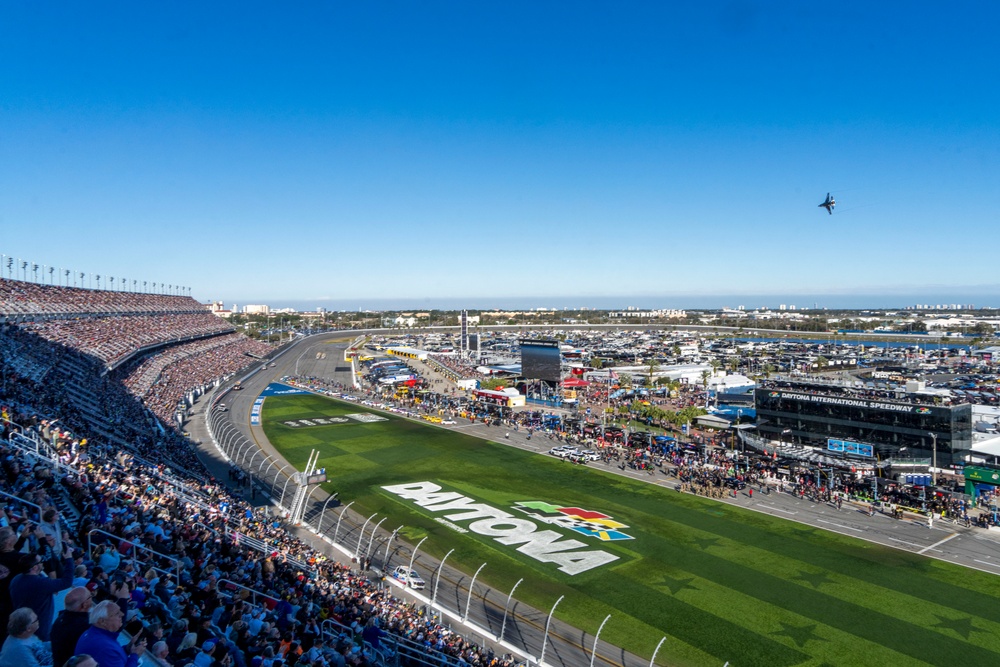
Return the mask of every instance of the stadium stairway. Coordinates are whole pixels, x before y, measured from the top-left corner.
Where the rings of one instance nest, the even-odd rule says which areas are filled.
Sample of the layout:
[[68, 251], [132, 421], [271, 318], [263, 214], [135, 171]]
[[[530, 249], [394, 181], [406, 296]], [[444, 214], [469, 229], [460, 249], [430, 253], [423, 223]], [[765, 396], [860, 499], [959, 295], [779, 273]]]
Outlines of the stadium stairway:
[[79, 526], [81, 514], [72, 502], [66, 488], [63, 483], [67, 475], [53, 450], [36, 434], [28, 432], [27, 434], [15, 433], [7, 440], [9, 444], [22, 450], [33, 466], [40, 463], [50, 470], [54, 478], [54, 482], [47, 490], [48, 494], [70, 532], [74, 535]]

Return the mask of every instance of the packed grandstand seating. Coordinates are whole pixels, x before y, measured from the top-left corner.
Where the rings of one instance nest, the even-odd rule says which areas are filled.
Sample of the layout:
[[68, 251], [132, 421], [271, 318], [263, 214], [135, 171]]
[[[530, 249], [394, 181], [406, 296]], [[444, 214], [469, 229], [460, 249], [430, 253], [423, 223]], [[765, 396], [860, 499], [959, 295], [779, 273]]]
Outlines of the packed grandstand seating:
[[207, 312], [196, 314], [150, 315], [131, 315], [69, 319], [54, 319], [23, 323], [23, 328], [57, 344], [61, 344], [93, 357], [106, 364], [111, 364], [134, 353], [141, 348], [179, 340], [230, 332], [234, 329], [225, 321]]
[[[517, 662], [465, 640], [410, 603], [395, 597], [380, 581], [329, 559], [291, 534], [281, 521], [213, 478], [169, 418], [182, 396], [223, 375], [230, 374], [270, 349], [233, 333], [163, 347], [108, 374], [93, 340], [83, 347], [73, 335], [56, 340], [31, 323], [0, 327], [1, 405], [0, 490], [5, 501], [0, 513], [0, 593], [0, 634], [5, 635], [14, 606], [9, 582], [40, 558], [45, 572], [63, 576], [72, 566], [75, 586], [86, 587], [95, 602], [113, 600], [125, 615], [125, 636], [144, 635], [142, 665], [188, 665], [211, 647], [212, 664], [267, 667], [411, 664], [514, 666]], [[47, 288], [32, 303], [38, 314], [87, 310], [77, 289]], [[44, 529], [48, 509], [59, 510], [52, 531], [72, 549], [72, 562], [61, 561]], [[152, 336], [164, 342], [191, 324], [182, 311], [175, 323], [154, 319], [150, 326], [164, 326]], [[38, 285], [15, 286], [18, 294], [36, 294]], [[89, 292], [101, 308], [108, 304], [105, 294]], [[420, 649], [401, 659], [403, 645]], [[12, 292], [11, 281], [4, 281], [5, 295]]]
[[272, 350], [267, 344], [236, 334], [231, 334], [171, 347], [141, 360], [131, 370], [123, 369], [123, 382], [133, 395], [139, 397], [148, 408], [162, 421], [170, 421], [187, 391], [206, 385], [218, 377], [231, 374], [246, 366], [250, 355], [264, 356]]
[[40, 315], [48, 317], [69, 314], [85, 315], [94, 314], [128, 314], [197, 313], [204, 312], [204, 307], [191, 297], [121, 291], [96, 290], [72, 287], [64, 287], [0, 278], [0, 313], [7, 315]]

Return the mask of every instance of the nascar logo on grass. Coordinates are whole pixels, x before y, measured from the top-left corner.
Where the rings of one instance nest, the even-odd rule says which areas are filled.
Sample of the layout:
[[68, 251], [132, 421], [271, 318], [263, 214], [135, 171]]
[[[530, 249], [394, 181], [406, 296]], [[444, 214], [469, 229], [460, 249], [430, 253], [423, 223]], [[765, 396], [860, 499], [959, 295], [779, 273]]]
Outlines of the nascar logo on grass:
[[[573, 539], [564, 539], [562, 535], [552, 530], [539, 530], [535, 523], [455, 492], [443, 492], [440, 485], [430, 482], [413, 483], [380, 487], [385, 491], [408, 500], [430, 512], [451, 512], [436, 520], [459, 531], [465, 531], [452, 522], [469, 521], [468, 530], [508, 546], [518, 545], [518, 551], [541, 562], [558, 564], [561, 571], [572, 576], [620, 559], [616, 555], [600, 550], [579, 550], [587, 544]], [[602, 514], [573, 508], [563, 508], [538, 501], [518, 502], [518, 510], [546, 523], [566, 526], [580, 533], [596, 537], [603, 540], [626, 539], [631, 537], [617, 531], [617, 527], [627, 527]]]

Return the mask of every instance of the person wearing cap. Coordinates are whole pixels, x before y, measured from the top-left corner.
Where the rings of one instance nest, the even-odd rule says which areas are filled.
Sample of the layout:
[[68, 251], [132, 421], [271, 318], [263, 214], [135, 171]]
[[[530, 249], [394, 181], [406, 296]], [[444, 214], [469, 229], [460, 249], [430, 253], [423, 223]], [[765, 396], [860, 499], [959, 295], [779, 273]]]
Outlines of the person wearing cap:
[[205, 641], [202, 646], [202, 650], [195, 658], [193, 664], [196, 667], [211, 667], [216, 663], [212, 655], [215, 653], [218, 640], [213, 638]]
[[75, 647], [75, 654], [85, 653], [92, 656], [101, 667], [137, 667], [140, 658], [146, 650], [146, 640], [140, 636], [133, 638], [133, 641], [123, 647], [117, 640], [123, 624], [123, 613], [115, 602], [108, 600], [100, 603], [92, 608], [89, 615], [90, 627], [82, 634]]
[[62, 576], [57, 580], [42, 574], [43, 564], [42, 558], [34, 554], [24, 554], [21, 559], [22, 573], [13, 578], [10, 584], [10, 596], [14, 608], [29, 607], [38, 615], [39, 625], [37, 636], [43, 641], [48, 641], [54, 615], [54, 594], [71, 587], [73, 580], [73, 567], [69, 545], [64, 545], [62, 569]]

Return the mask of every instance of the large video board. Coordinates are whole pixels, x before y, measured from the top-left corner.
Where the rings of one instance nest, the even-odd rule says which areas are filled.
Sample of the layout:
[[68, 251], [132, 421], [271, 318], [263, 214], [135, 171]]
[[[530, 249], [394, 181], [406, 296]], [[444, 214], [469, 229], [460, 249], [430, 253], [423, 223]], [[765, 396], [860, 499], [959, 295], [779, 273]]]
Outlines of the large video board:
[[561, 379], [561, 360], [558, 341], [552, 340], [523, 339], [519, 341], [521, 353], [521, 372], [523, 377], [530, 380], [541, 380], [558, 383]]

